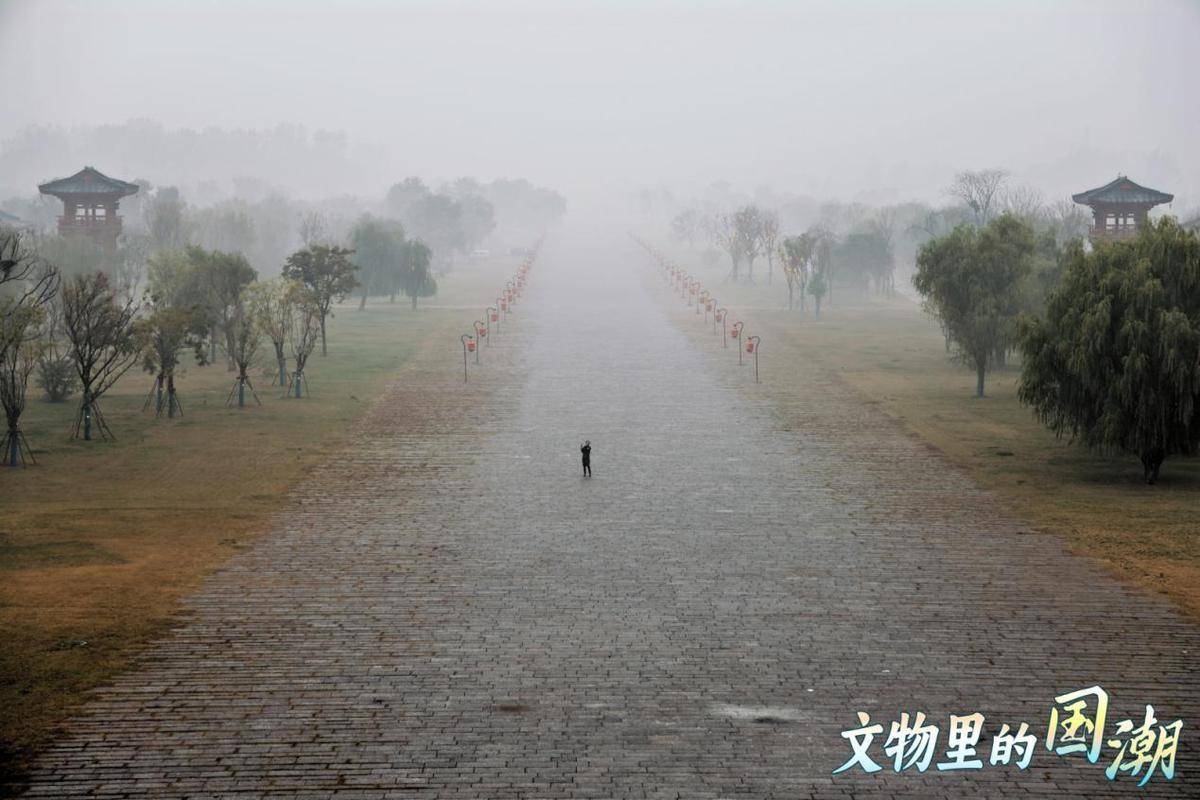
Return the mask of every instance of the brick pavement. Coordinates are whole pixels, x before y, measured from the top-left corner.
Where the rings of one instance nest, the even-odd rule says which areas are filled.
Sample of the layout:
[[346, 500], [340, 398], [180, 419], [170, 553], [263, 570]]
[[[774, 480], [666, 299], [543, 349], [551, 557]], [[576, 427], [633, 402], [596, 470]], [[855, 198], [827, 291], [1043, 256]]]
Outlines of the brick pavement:
[[[461, 389], [454, 342], [422, 381], [398, 380], [356, 433], [356, 446], [298, 488], [272, 534], [238, 556], [189, 602], [190, 616], [92, 704], [37, 766], [30, 796], [378, 798], [403, 797], [717, 797], [1197, 796], [1200, 631], [1159, 600], [1120, 585], [1050, 538], [1007, 518], [990, 496], [814, 366], [802, 394], [784, 397], [689, 339], [641, 284], [642, 252], [596, 242], [544, 250], [517, 324], [484, 355], [481, 381]], [[1098, 682], [1111, 692], [1118, 720], [1152, 702], [1162, 720], [1185, 719], [1177, 777], [1136, 790], [1128, 777], [1110, 784], [1099, 766], [1038, 751], [1028, 772], [1000, 766], [964, 773], [830, 775], [850, 753], [839, 735], [861, 708], [886, 727], [902, 710], [927, 712], [945, 733], [947, 714], [983, 711], [992, 727], [1022, 720], [1043, 733], [1050, 697]], [[591, 438], [595, 478], [580, 478], [577, 446]]]

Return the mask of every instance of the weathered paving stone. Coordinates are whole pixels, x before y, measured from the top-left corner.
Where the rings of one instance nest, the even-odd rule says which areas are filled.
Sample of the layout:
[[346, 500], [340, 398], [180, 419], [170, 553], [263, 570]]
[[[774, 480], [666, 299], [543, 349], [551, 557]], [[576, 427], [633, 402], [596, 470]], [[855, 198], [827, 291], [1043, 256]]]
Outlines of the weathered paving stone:
[[[641, 252], [594, 247], [545, 252], [514, 322], [462, 387], [454, 341], [421, 383], [399, 379], [355, 433], [355, 444], [296, 490], [271, 534], [237, 557], [189, 601], [189, 617], [91, 705], [37, 767], [30, 796], [350, 798], [747, 798], [1197, 796], [1200, 632], [1160, 600], [1125, 587], [1003, 513], [993, 498], [814, 367], [800, 394], [784, 398], [751, 382], [733, 354], [690, 340], [643, 289]], [[1111, 693], [1115, 721], [1152, 702], [1161, 721], [1186, 720], [1174, 782], [1105, 781], [1102, 766], [1061, 759], [1040, 748], [1028, 772], [1000, 766], [963, 774], [830, 774], [850, 754], [840, 735], [863, 709], [886, 727], [902, 711], [925, 711], [945, 731], [949, 713], [985, 713], [984, 757], [998, 723], [1026, 721], [1042, 734], [1053, 695], [1099, 683]], [[594, 479], [581, 479], [577, 446], [584, 437], [593, 441]]]

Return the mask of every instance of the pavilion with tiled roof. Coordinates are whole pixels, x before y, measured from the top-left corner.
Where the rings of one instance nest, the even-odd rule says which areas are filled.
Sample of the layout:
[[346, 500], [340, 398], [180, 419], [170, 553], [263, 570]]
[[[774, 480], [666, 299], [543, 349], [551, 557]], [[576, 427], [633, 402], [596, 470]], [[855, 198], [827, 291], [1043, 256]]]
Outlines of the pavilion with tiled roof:
[[1139, 185], [1125, 176], [1118, 176], [1115, 180], [1103, 186], [1073, 195], [1073, 202], [1091, 207], [1094, 221], [1091, 231], [1092, 239], [1121, 239], [1135, 236], [1139, 228], [1146, 223], [1149, 210], [1154, 206], [1174, 201], [1173, 195]]
[[64, 210], [58, 221], [59, 232], [64, 235], [75, 234], [87, 235], [107, 244], [114, 244], [121, 230], [121, 220], [117, 213], [120, 199], [135, 193], [140, 189], [136, 184], [109, 177], [90, 166], [69, 177], [53, 180], [38, 186], [40, 193], [60, 198], [64, 205]]

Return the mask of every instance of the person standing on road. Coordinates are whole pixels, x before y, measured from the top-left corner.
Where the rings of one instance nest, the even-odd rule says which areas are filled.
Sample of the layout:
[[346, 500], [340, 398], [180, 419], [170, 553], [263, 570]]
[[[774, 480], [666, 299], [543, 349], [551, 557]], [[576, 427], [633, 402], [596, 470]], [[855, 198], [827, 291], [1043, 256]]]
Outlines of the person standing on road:
[[591, 477], [590, 455], [591, 449], [590, 440], [586, 440], [581, 448], [583, 472], [585, 477]]

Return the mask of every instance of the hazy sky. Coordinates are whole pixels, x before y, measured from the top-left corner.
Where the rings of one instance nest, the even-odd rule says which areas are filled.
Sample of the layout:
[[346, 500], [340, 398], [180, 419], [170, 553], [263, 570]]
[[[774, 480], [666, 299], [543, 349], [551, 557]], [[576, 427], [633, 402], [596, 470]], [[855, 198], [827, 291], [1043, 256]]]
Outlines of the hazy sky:
[[144, 116], [174, 126], [270, 127], [282, 122], [345, 130], [353, 140], [383, 144], [392, 163], [381, 164], [381, 187], [401, 172], [444, 177], [518, 175], [569, 191], [642, 185], [701, 185], [721, 178], [740, 185], [845, 197], [865, 192], [934, 196], [955, 169], [1005, 165], [1052, 193], [1102, 184], [1121, 170], [1150, 181], [1176, 180], [1168, 189], [1200, 188], [1200, 0], [954, 0], [950, 2], [479, 2], [237, 2], [0, 0], [0, 137], [31, 123], [104, 123]]

